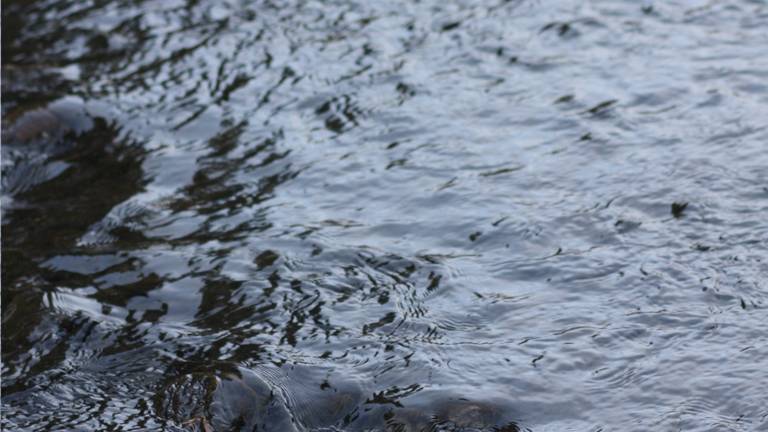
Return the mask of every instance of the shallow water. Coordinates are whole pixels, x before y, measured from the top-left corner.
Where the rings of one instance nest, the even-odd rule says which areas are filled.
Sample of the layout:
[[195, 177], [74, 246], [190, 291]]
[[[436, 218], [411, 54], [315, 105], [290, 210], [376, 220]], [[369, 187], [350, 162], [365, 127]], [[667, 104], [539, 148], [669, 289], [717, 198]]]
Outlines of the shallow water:
[[5, 430], [307, 430], [754, 431], [768, 429], [768, 180], [768, 3], [752, 0], [638, 2], [626, 1], [340, 1], [43, 1], [3, 1], [2, 425]]

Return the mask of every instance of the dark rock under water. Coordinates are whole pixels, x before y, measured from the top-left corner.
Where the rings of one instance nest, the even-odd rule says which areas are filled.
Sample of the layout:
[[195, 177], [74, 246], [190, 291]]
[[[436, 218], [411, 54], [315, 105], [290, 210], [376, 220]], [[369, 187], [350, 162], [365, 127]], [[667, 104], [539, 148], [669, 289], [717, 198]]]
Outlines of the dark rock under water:
[[237, 431], [531, 431], [762, 430], [768, 427], [766, 316], [768, 284], [768, 4], [751, 0], [647, 3], [620, 1], [305, 2], [8, 0], [2, 8], [2, 429], [25, 431], [94, 430]]

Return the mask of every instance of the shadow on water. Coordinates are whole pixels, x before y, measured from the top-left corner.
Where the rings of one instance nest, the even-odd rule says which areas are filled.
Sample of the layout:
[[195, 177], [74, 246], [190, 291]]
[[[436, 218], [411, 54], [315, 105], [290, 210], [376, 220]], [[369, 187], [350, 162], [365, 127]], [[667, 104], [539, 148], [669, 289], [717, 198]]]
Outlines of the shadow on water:
[[[408, 399], [422, 390], [418, 385], [382, 389], [352, 380], [334, 367], [294, 365], [288, 350], [313, 341], [321, 328], [326, 340], [353, 332], [347, 325], [333, 322], [344, 305], [361, 295], [381, 308], [381, 315], [363, 326], [363, 334], [372, 340], [377, 352], [396, 352], [390, 332], [395, 324], [391, 298], [425, 280], [425, 294], [439, 288], [441, 275], [425, 270], [435, 266], [435, 257], [415, 261], [395, 255], [352, 249], [327, 252], [317, 244], [312, 245], [307, 263], [291, 262], [278, 251], [264, 249], [253, 257], [252, 279], [265, 281], [264, 286], [226, 276], [223, 271], [229, 246], [218, 251], [204, 273], [171, 276], [140, 251], [163, 244], [182, 247], [210, 242], [237, 243], [273, 227], [264, 213], [223, 230], [213, 228], [217, 219], [259, 206], [274, 197], [276, 188], [301, 174], [289, 164], [246, 184], [240, 177], [243, 172], [267, 170], [291, 155], [277, 144], [284, 138], [279, 132], [238, 153], [249, 122], [226, 124], [208, 142], [188, 185], [158, 207], [171, 213], [209, 216], [210, 222], [166, 241], [143, 233], [142, 224], [108, 223], [115, 212], [141, 221], [159, 210], [125, 207], [150, 181], [143, 169], [147, 152], [124, 132], [119, 119], [96, 115], [89, 101], [62, 93], [72, 86], [57, 68], [71, 61], [81, 63], [85, 59], [43, 58], [24, 64], [25, 50], [56, 43], [46, 38], [15, 46], [20, 30], [10, 25], [6, 40], [10, 39], [3, 71], [3, 213], [2, 237], [3, 398], [5, 427], [52, 430], [69, 425], [88, 428], [135, 426], [175, 430], [327, 430], [478, 430], [504, 424], [504, 431], [518, 430], [499, 406], [441, 394]], [[199, 279], [199, 304], [186, 325], [195, 330], [173, 331], [155, 328], [171, 312], [172, 286]], [[353, 112], [341, 107], [344, 120], [325, 119], [328, 129], [337, 133], [356, 121]], [[403, 303], [408, 315], [424, 315], [416, 297]], [[16, 23], [23, 6], [8, 5], [4, 22]], [[324, 348], [311, 356], [326, 360], [332, 353]], [[328, 102], [316, 111], [320, 115], [331, 109]], [[422, 323], [405, 343], [425, 330]], [[321, 227], [308, 227], [301, 239]], [[105, 58], [86, 57], [87, 62]]]
[[[84, 114], [72, 112], [83, 108], [76, 102], [57, 103], [22, 114], [4, 138], [3, 202], [4, 212], [2, 230], [3, 361], [12, 377], [17, 367], [22, 370], [53, 367], [57, 351], [66, 349], [66, 345], [59, 346], [35, 364], [20, 365], [18, 356], [26, 356], [33, 352], [36, 341], [30, 335], [44, 318], [45, 297], [54, 293], [59, 285], [70, 286], [90, 283], [89, 277], [75, 273], [51, 271], [41, 264], [50, 258], [78, 252], [78, 239], [94, 224], [99, 221], [116, 205], [142, 190], [143, 184], [141, 165], [142, 151], [129, 143], [119, 141], [119, 126], [103, 118], [85, 119]], [[17, 380], [4, 379], [4, 395], [12, 393], [11, 389], [27, 386], [21, 377]], [[74, 123], [67, 119], [68, 115], [80, 118]]]

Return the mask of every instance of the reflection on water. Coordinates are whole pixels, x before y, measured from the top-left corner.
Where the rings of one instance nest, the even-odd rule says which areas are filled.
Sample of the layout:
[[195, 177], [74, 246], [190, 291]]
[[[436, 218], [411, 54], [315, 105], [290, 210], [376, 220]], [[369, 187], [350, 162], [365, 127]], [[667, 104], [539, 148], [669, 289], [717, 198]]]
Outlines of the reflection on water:
[[768, 291], [768, 157], [764, 154], [768, 135], [768, 6], [758, 1], [685, 2], [563, 1], [554, 5], [531, 1], [316, 2], [11, 0], [3, 3], [2, 50], [2, 427], [9, 430], [346, 431], [760, 430], [768, 426], [765, 370]]

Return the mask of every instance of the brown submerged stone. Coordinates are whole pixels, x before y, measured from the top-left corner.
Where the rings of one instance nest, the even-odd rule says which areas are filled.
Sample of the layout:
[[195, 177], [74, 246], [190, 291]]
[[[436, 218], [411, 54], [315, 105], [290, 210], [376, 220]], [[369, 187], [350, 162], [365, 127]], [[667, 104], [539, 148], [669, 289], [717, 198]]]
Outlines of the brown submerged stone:
[[464, 431], [478, 432], [482, 431], [507, 432], [519, 432], [520, 430], [505, 406], [497, 401], [479, 401], [433, 394], [429, 394], [425, 397], [418, 397], [411, 403], [404, 401], [402, 407], [392, 409], [386, 416], [386, 430], [402, 432], [445, 431], [459, 432]]
[[263, 381], [254, 375], [248, 374], [244, 375], [236, 371], [193, 372], [169, 379], [158, 391], [155, 407], [159, 414], [175, 422], [189, 431], [204, 432], [238, 430], [278, 430], [290, 432], [295, 430], [290, 415], [279, 396]]
[[92, 123], [81, 100], [71, 97], [67, 97], [52, 102], [46, 106], [32, 109], [28, 108], [22, 108], [15, 110], [7, 115], [3, 123], [10, 126], [3, 128], [3, 143], [23, 144], [35, 141], [56, 141], [71, 131], [80, 132], [90, 128]]
[[168, 381], [160, 393], [156, 407], [160, 414], [190, 431], [266, 430], [271, 431], [325, 430], [422, 432], [427, 431], [516, 432], [520, 430], [505, 405], [497, 401], [479, 401], [447, 396], [432, 392], [405, 399], [395, 405], [371, 405], [365, 401], [359, 387], [351, 383], [337, 382], [337, 389], [331, 392], [297, 380], [316, 372], [305, 370], [300, 371], [279, 369], [251, 370], [238, 368], [233, 370], [189, 373]]
[[9, 131], [8, 136], [10, 140], [22, 143], [30, 141], [39, 138], [46, 138], [62, 131], [65, 127], [60, 120], [50, 111], [46, 109], [37, 109], [23, 114], [18, 118]]

